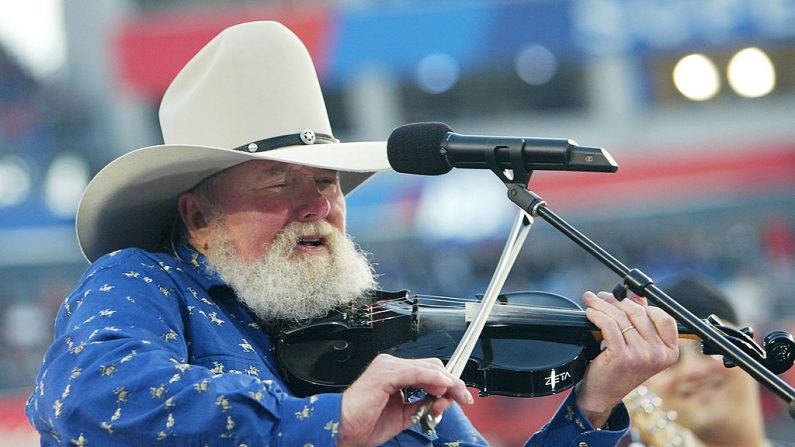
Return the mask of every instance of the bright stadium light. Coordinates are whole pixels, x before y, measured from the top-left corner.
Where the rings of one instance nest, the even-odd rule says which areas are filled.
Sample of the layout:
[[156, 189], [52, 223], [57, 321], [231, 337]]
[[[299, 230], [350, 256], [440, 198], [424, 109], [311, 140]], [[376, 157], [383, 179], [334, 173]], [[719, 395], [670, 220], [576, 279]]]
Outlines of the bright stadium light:
[[525, 47], [517, 54], [514, 60], [514, 67], [519, 77], [526, 83], [532, 85], [543, 85], [550, 81], [556, 74], [558, 67], [558, 61], [554, 54], [544, 46], [533, 44]]
[[458, 62], [452, 56], [442, 53], [436, 53], [427, 56], [419, 63], [416, 74], [418, 83], [421, 89], [430, 94], [438, 94], [443, 93], [449, 90], [459, 81], [460, 69]]
[[26, 162], [21, 158], [13, 156], [0, 157], [0, 208], [9, 207], [20, 204], [26, 200], [30, 194], [32, 185], [31, 175], [30, 170]]
[[738, 52], [733, 56], [729, 62], [727, 69], [728, 82], [732, 88], [738, 95], [749, 98], [755, 98], [767, 95], [775, 88], [776, 82], [776, 75], [774, 66], [767, 54], [760, 49], [755, 47], [749, 47]]
[[88, 183], [89, 177], [89, 168], [85, 160], [78, 155], [66, 153], [57, 156], [48, 169], [45, 185], [45, 196], [48, 207], [53, 214], [60, 217], [73, 217], [83, 191]]
[[691, 54], [681, 59], [675, 66], [673, 72], [673, 78], [674, 84], [681, 94], [690, 99], [696, 101], [703, 101], [714, 97], [720, 89], [720, 77], [717, 68], [713, 62], [703, 54]]

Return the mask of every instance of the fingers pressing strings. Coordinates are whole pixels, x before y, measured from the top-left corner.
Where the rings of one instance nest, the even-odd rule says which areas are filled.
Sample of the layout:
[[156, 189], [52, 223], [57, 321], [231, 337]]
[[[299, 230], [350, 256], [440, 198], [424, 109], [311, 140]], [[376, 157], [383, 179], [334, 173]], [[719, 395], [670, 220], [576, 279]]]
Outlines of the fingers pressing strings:
[[624, 314], [618, 317], [623, 337], [628, 337], [639, 336], [648, 341], [657, 341], [660, 337], [658, 329], [652, 321], [648, 312], [649, 306], [644, 298], [634, 295], [630, 298], [622, 300], [616, 299], [613, 295], [606, 292], [601, 292], [597, 295], [604, 300], [612, 310], [612, 315]]

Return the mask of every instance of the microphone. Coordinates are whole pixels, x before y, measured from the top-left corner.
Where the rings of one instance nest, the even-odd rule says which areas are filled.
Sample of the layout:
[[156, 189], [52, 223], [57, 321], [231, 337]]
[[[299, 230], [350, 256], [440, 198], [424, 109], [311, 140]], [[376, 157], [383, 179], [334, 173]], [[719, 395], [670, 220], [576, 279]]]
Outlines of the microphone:
[[410, 124], [396, 128], [389, 137], [387, 144], [388, 161], [395, 171], [408, 174], [427, 175], [443, 175], [453, 168], [476, 169], [520, 170], [524, 169], [528, 172], [540, 170], [607, 172], [617, 172], [618, 165], [607, 151], [601, 148], [580, 146], [568, 139], [465, 135], [455, 133], [445, 123], [427, 122]]

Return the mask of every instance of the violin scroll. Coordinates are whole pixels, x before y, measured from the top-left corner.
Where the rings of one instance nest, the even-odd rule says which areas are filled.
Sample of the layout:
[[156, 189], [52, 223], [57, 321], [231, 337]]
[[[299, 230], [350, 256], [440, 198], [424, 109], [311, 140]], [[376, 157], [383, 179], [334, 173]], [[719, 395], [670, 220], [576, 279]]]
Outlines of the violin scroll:
[[[716, 315], [711, 315], [706, 319], [710, 324], [720, 330], [728, 340], [758, 361], [774, 374], [780, 374], [788, 370], [795, 361], [795, 340], [791, 334], [783, 331], [775, 331], [766, 336], [761, 347], [753, 340], [753, 329], [749, 327], [736, 328], [725, 325]], [[704, 354], [709, 355], [720, 354], [705, 341], [702, 350]], [[737, 366], [731, 360], [724, 356], [723, 360], [724, 366], [729, 367]]]
[[795, 361], [795, 341], [792, 335], [783, 331], [774, 331], [767, 335], [764, 340], [764, 348], [766, 353], [764, 365], [775, 374], [780, 374], [786, 371], [792, 366]]

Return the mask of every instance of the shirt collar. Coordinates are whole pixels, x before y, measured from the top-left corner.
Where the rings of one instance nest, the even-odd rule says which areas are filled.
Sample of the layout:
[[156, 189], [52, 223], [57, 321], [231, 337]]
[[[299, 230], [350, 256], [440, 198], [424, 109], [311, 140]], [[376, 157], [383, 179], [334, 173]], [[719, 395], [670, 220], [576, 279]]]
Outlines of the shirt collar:
[[220, 275], [208, 266], [206, 256], [188, 244], [179, 244], [176, 249], [177, 257], [184, 263], [188, 265], [192, 271], [206, 281], [208, 288], [217, 285], [226, 285], [225, 282], [221, 279]]

